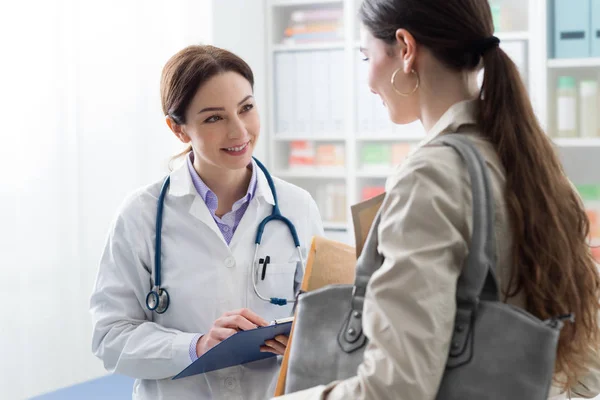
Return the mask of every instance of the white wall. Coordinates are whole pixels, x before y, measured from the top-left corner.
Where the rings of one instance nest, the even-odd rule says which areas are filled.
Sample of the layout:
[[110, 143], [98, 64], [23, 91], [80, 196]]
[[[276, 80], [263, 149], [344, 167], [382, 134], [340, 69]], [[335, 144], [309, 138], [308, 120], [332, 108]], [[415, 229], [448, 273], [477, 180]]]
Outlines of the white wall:
[[188, 44], [212, 41], [211, 0], [105, 0], [101, 2], [81, 2], [77, 0], [38, 0], [30, 2], [0, 2], [0, 47], [3, 53], [0, 68], [0, 114], [3, 126], [0, 132], [0, 272], [3, 278], [3, 305], [0, 312], [0, 384], [2, 399], [21, 399], [105, 374], [102, 364], [91, 354], [91, 325], [88, 310], [89, 298], [108, 226], [124, 196], [135, 188], [159, 178], [166, 172], [166, 160], [181, 147], [165, 126], [159, 99], [159, 80], [162, 67], [170, 56]]

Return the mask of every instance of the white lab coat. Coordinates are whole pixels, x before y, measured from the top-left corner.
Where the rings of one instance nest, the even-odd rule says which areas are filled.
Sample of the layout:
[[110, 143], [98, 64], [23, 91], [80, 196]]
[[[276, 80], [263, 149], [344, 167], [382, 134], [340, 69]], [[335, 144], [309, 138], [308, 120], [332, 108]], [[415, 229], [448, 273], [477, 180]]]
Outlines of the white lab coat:
[[[133, 391], [133, 399], [250, 399], [263, 400], [272, 396], [279, 369], [279, 360], [275, 358], [177, 380], [169, 380], [190, 364], [189, 348], [192, 338], [199, 333], [207, 333], [215, 320], [225, 312], [246, 307], [251, 309], [268, 321], [291, 315], [292, 305], [275, 306], [258, 299], [252, 288], [250, 266], [254, 254], [256, 229], [260, 221], [271, 213], [274, 201], [265, 176], [258, 170], [256, 191], [228, 247], [207, 207], [193, 185], [187, 166], [183, 164], [171, 173], [171, 185], [164, 204], [162, 235], [162, 286], [170, 293], [170, 307], [161, 315], [148, 311], [145, 304], [146, 295], [153, 285], [156, 206], [162, 180], [136, 192], [125, 201], [111, 227], [101, 262], [90, 306], [93, 322], [93, 353], [103, 361], [107, 370], [137, 378]], [[259, 289], [263, 295], [289, 298], [294, 296], [294, 281], [298, 255], [286, 226], [280, 222], [270, 222], [265, 229], [258, 258], [269, 255], [271, 259], [264, 281], [259, 281]], [[322, 222], [315, 202], [305, 190], [274, 178], [281, 213], [295, 224], [304, 255], [313, 235], [323, 235]]]

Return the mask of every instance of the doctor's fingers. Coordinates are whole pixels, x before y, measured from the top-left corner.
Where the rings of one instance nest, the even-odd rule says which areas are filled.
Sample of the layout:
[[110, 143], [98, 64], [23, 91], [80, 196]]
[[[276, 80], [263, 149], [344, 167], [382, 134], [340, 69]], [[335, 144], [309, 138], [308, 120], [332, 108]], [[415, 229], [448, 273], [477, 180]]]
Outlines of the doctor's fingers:
[[213, 340], [217, 343], [222, 341], [237, 333], [237, 330], [223, 327], [212, 327], [208, 335], [209, 336], [208, 340], [208, 344], [212, 344]]
[[224, 316], [240, 315], [244, 317], [253, 323], [258, 326], [267, 326], [268, 322], [251, 310], [246, 308], [236, 310], [224, 313]]
[[273, 339], [274, 340], [269, 340], [265, 341], [265, 345], [260, 347], [261, 352], [269, 352], [280, 355], [284, 355], [285, 354], [286, 346]]
[[232, 315], [230, 316], [225, 316], [221, 317], [215, 322], [215, 326], [220, 327], [226, 328], [230, 328], [244, 330], [249, 330], [257, 328], [257, 325], [250, 321], [246, 318], [240, 315]]
[[288, 345], [289, 337], [286, 335], [278, 335], [273, 339], [285, 346], [287, 346]]

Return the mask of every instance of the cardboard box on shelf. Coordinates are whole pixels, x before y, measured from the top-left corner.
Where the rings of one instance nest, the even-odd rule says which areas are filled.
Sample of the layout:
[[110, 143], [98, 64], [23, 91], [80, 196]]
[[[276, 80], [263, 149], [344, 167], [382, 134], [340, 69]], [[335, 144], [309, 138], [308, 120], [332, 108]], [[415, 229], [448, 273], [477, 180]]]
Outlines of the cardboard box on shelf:
[[396, 166], [402, 163], [406, 157], [410, 152], [412, 148], [411, 144], [405, 143], [396, 143], [392, 145], [392, 165]]
[[313, 142], [309, 141], [291, 141], [290, 144], [290, 150], [288, 162], [288, 168], [295, 169], [305, 167], [315, 167], [315, 150]]
[[391, 166], [391, 149], [389, 145], [384, 143], [367, 143], [362, 146], [361, 153], [361, 157], [360, 157], [363, 168], [377, 167], [378, 168], [383, 167], [387, 167]]
[[579, 185], [577, 188], [585, 205], [586, 211], [590, 224], [590, 232], [589, 236], [592, 249], [592, 253], [597, 261], [600, 262], [600, 236], [600, 185]]
[[337, 167], [345, 165], [345, 150], [344, 145], [338, 144], [322, 144], [317, 146], [316, 153], [316, 165], [321, 166]]
[[378, 196], [385, 192], [385, 187], [383, 186], [364, 186], [361, 191], [361, 201], [365, 201]]

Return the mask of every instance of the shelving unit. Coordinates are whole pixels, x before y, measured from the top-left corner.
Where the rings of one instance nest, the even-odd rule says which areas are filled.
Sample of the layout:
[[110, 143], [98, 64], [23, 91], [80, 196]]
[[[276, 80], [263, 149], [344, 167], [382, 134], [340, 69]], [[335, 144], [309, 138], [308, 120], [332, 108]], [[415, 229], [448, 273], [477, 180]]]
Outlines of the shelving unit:
[[322, 43], [300, 44], [295, 44], [291, 45], [287, 44], [274, 45], [272, 49], [273, 52], [290, 52], [305, 51], [328, 50], [344, 50], [344, 44], [337, 42], [329, 42], [327, 43]]
[[552, 59], [548, 60], [548, 68], [553, 69], [593, 68], [597, 68], [600, 67], [600, 58], [579, 58], [577, 59]]
[[[364, 167], [362, 158], [365, 146], [380, 146], [392, 148], [395, 144], [408, 146], [416, 144], [426, 135], [420, 125], [392, 126], [380, 100], [368, 90], [366, 79], [367, 63], [360, 63], [359, 46], [359, 28], [356, 13], [361, 0], [320, 1], [316, 0], [267, 0], [267, 74], [270, 78], [268, 91], [270, 108], [268, 126], [270, 167], [274, 174], [306, 188], [316, 197], [322, 212], [326, 208], [318, 197], [319, 187], [331, 183], [336, 185], [344, 184], [345, 208], [362, 200], [362, 193], [365, 186], [381, 187], [393, 169], [393, 165], [378, 167]], [[544, 128], [552, 135], [556, 110], [554, 96], [555, 78], [566, 71], [577, 71], [581, 74], [600, 74], [600, 58], [552, 60], [549, 56], [548, 22], [550, 0], [502, 0], [502, 9], [495, 34], [501, 39], [501, 45], [518, 66], [527, 85], [535, 111]], [[305, 102], [293, 91], [306, 89], [303, 87], [291, 87], [283, 93], [277, 84], [282, 72], [279, 56], [284, 55], [299, 57], [315, 53], [316, 68], [302, 76], [292, 79], [310, 88], [332, 86], [337, 95], [323, 92], [321, 98], [314, 100], [315, 104], [336, 104], [340, 106], [342, 121], [337, 130], [325, 129], [307, 132], [298, 132], [292, 129], [282, 133], [278, 120], [278, 113], [285, 102], [291, 102], [294, 112], [301, 112]], [[327, 9], [333, 7], [341, 8], [341, 38], [320, 43], [283, 44], [284, 32], [293, 11]], [[335, 145], [344, 147], [344, 167], [338, 168], [293, 169], [288, 166], [288, 156], [295, 141], [309, 141], [316, 147], [322, 145]], [[580, 156], [582, 162], [600, 164], [589, 158], [600, 146], [600, 138], [553, 138], [565, 165], [571, 166]], [[600, 167], [582, 177], [580, 169], [568, 167], [567, 171], [574, 182], [600, 182]], [[351, 219], [348, 211], [344, 222], [325, 223], [326, 229], [338, 232], [346, 228], [351, 237]], [[318, 76], [317, 71], [330, 68], [328, 80]], [[335, 66], [328, 57], [331, 52], [339, 52]], [[316, 105], [310, 118], [319, 119], [315, 114], [324, 111]], [[295, 57], [292, 67], [301, 70]], [[494, 3], [500, 0], [488, 0]]]

